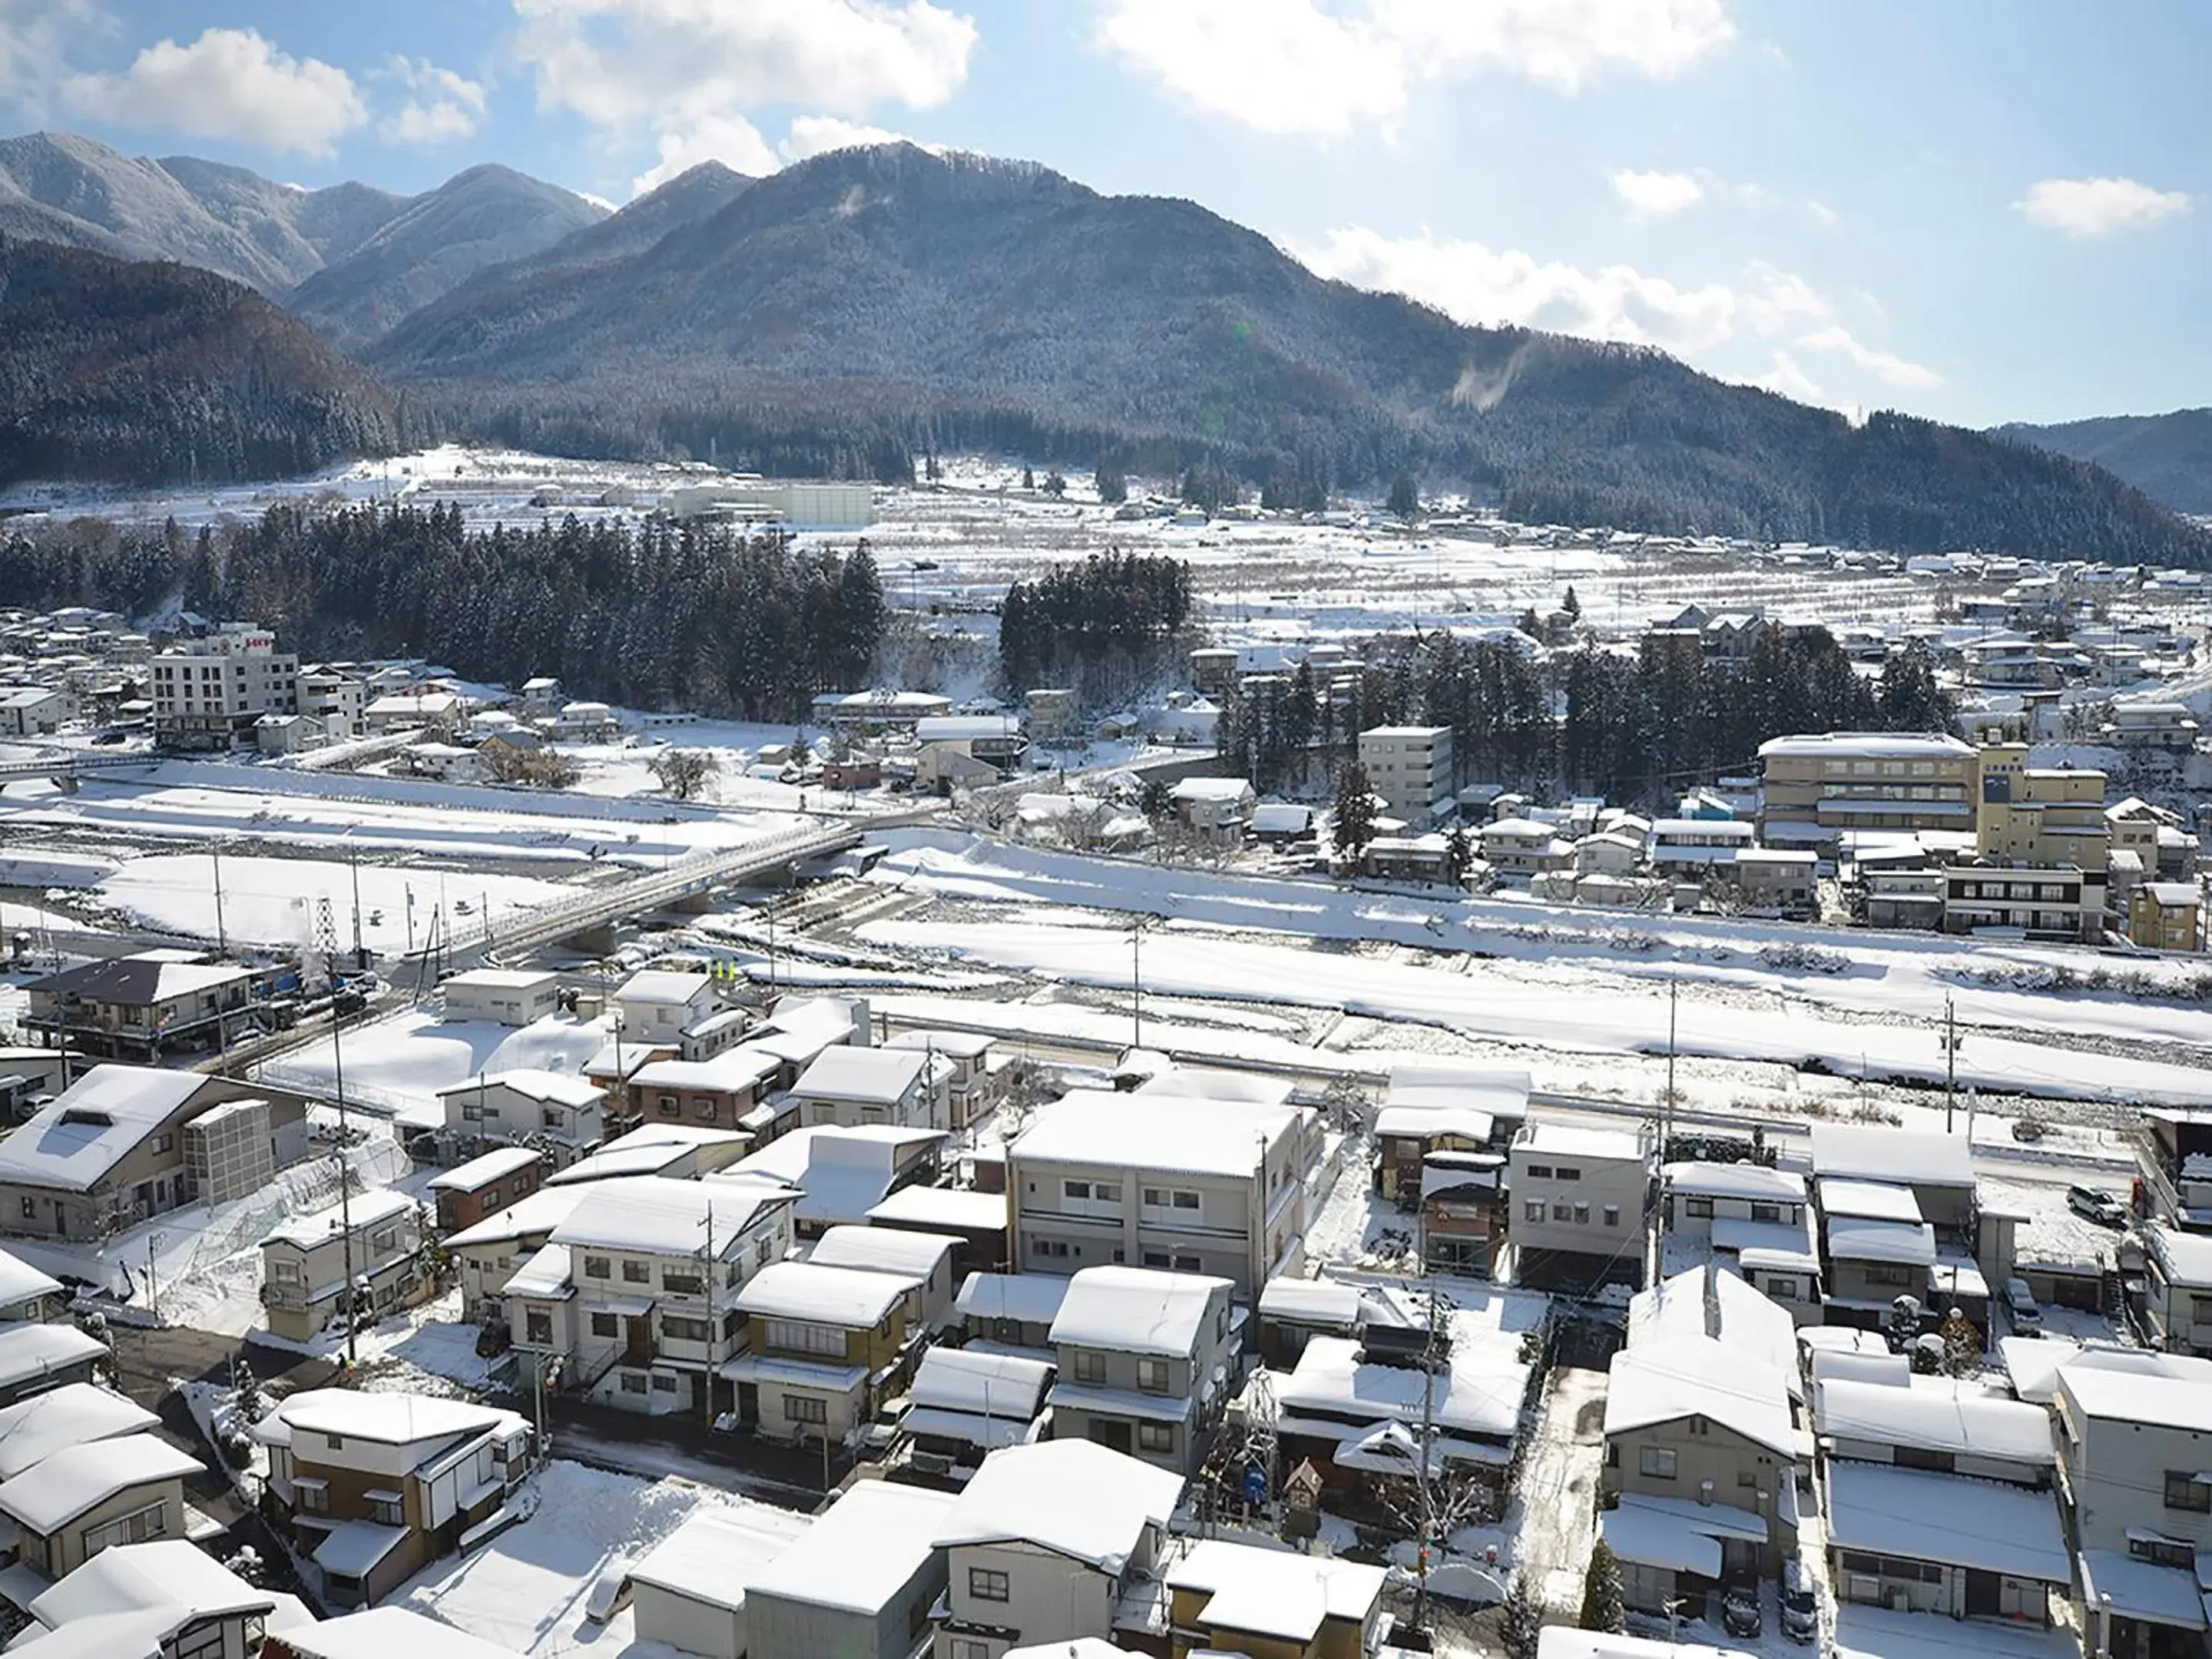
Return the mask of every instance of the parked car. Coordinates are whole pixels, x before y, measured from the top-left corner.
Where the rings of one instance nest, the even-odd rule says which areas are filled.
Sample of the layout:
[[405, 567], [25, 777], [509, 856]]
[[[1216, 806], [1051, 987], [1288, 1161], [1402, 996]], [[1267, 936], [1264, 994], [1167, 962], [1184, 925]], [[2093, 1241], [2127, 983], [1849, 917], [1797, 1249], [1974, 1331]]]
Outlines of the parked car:
[[1741, 1638], [1753, 1638], [1760, 1635], [1763, 1623], [1758, 1582], [1754, 1577], [1733, 1577], [1725, 1583], [1722, 1594], [1723, 1624], [1727, 1634]]
[[2075, 1185], [2068, 1188], [2068, 1204], [2075, 1212], [2101, 1224], [2125, 1227], [2130, 1218], [2127, 1206], [2112, 1194], [2100, 1189]]
[[1813, 1580], [1802, 1559], [1793, 1556], [1784, 1561], [1779, 1595], [1780, 1622], [1784, 1633], [1793, 1641], [1809, 1644], [1816, 1638], [1819, 1627], [1818, 1604]]
[[634, 1588], [629, 1574], [635, 1562], [626, 1553], [618, 1553], [611, 1558], [594, 1581], [587, 1595], [582, 1616], [590, 1623], [604, 1625], [630, 1603]]
[[2004, 1302], [2014, 1331], [2021, 1335], [2040, 1335], [2043, 1326], [2042, 1312], [2025, 1279], [2014, 1276], [2006, 1281], [2003, 1292]]

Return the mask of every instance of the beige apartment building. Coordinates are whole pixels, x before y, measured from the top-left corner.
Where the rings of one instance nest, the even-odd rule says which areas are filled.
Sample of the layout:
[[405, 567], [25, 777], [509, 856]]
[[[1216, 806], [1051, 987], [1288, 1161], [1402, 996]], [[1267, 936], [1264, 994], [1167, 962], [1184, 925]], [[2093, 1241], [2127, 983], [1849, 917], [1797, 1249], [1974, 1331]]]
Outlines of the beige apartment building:
[[1981, 778], [1979, 752], [1957, 738], [1938, 733], [1839, 732], [1784, 736], [1760, 745], [1763, 780], [1759, 839], [1769, 845], [1832, 842], [1844, 830], [1973, 830]]
[[1374, 727], [1358, 735], [1358, 757], [1373, 791], [1385, 799], [1389, 815], [1417, 825], [1429, 822], [1433, 803], [1451, 799], [1455, 793], [1451, 728], [1446, 726]]

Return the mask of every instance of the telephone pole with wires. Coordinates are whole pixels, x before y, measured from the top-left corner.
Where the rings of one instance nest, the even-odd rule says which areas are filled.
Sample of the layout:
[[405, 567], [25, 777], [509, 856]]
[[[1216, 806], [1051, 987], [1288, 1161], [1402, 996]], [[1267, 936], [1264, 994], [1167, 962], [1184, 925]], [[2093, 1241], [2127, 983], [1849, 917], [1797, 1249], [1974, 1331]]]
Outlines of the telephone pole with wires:
[[357, 1358], [355, 1299], [356, 1285], [349, 1202], [349, 1132], [343, 1070], [342, 1019], [339, 1006], [338, 949], [331, 903], [326, 896], [317, 899], [313, 944], [325, 963], [333, 1050], [333, 1088], [338, 1119], [337, 1139], [337, 1176], [345, 1291], [340, 1305], [345, 1320], [346, 1356], [349, 1370]]
[[1947, 1065], [1946, 1083], [1946, 1133], [1953, 1131], [1956, 1091], [1956, 1059], [1962, 1039], [1957, 1034], [1954, 997], [1947, 992], [1945, 1009], [1945, 1028], [1942, 1041], [1945, 1051]]

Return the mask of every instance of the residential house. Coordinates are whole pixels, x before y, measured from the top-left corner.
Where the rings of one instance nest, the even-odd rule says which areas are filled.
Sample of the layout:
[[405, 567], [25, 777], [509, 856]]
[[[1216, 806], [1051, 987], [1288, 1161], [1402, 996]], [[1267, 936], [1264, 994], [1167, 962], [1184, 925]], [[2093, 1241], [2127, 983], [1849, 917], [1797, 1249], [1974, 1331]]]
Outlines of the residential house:
[[753, 1579], [811, 1525], [810, 1519], [760, 1504], [734, 1505], [705, 1503], [696, 1505], [680, 1524], [629, 1568], [634, 1627], [639, 1644], [660, 1644], [702, 1659], [744, 1659], [748, 1650], [747, 1595]]
[[189, 951], [156, 950], [98, 960], [31, 981], [22, 1027], [48, 1042], [106, 1057], [158, 1062], [163, 1055], [223, 1048], [256, 1026], [253, 972], [240, 966], [200, 961]]
[[704, 972], [649, 968], [633, 974], [613, 993], [611, 1001], [621, 1033], [632, 1043], [676, 1043], [684, 1030], [722, 1009], [721, 999], [714, 978]]
[[1000, 1273], [1011, 1265], [1006, 1193], [939, 1187], [908, 1186], [892, 1193], [866, 1211], [866, 1222], [874, 1227], [902, 1229], [944, 1236], [955, 1241], [951, 1261], [956, 1283], [975, 1272]]
[[1050, 1332], [1060, 1374], [1050, 1395], [1056, 1437], [1089, 1440], [1188, 1476], [1199, 1468], [1212, 1427], [1224, 1409], [1233, 1379], [1237, 1325], [1232, 1322], [1231, 1281], [1188, 1273], [1104, 1265], [1074, 1273]]
[[21, 1322], [0, 1324], [0, 1407], [5, 1407], [69, 1384], [90, 1382], [96, 1367], [112, 1363], [107, 1345], [73, 1325]]
[[633, 1176], [657, 1176], [671, 1179], [695, 1179], [734, 1166], [748, 1154], [751, 1138], [746, 1132], [710, 1128], [672, 1122], [650, 1122], [603, 1143], [599, 1149], [544, 1177], [547, 1188], [568, 1187]]
[[478, 1528], [495, 1521], [521, 1485], [530, 1463], [532, 1433], [526, 1419], [508, 1410], [458, 1399], [405, 1393], [326, 1389], [299, 1391], [283, 1399], [251, 1431], [269, 1453], [264, 1510], [295, 1551], [321, 1568], [323, 1600], [332, 1605], [357, 1607], [379, 1600], [431, 1561], [468, 1547]]
[[0, 687], [0, 737], [34, 738], [53, 735], [76, 716], [76, 699], [63, 686]]
[[871, 1211], [892, 1194], [909, 1185], [933, 1183], [939, 1175], [944, 1133], [936, 1129], [866, 1124], [853, 1127], [799, 1128], [750, 1153], [730, 1169], [708, 1179], [768, 1177], [799, 1188], [801, 1195], [794, 1210], [793, 1228], [799, 1240], [817, 1238], [831, 1224], [866, 1222]]
[[1308, 1176], [1321, 1152], [1321, 1139], [1311, 1109], [1266, 1101], [1192, 1097], [1147, 1091], [1130, 1094], [1078, 1090], [1039, 1109], [1009, 1150], [1009, 1178], [1015, 1198], [1015, 1257], [1025, 1271], [1067, 1273], [1112, 1263], [1224, 1276], [1249, 1295], [1277, 1272], [1295, 1271], [1303, 1253]]
[[877, 1125], [943, 1128], [948, 1127], [942, 1105], [938, 1070], [930, 1054], [908, 1048], [840, 1046], [826, 1048], [807, 1066], [793, 1088], [801, 1126], [812, 1127]]
[[1641, 1285], [1644, 1277], [1643, 1224], [1654, 1170], [1654, 1151], [1649, 1133], [1635, 1129], [1577, 1126], [1537, 1121], [1522, 1125], [1509, 1149], [1508, 1185], [1513, 1196], [1508, 1237], [1516, 1254], [1516, 1282], [1541, 1287], [1584, 1290], [1605, 1284]]
[[1716, 1257], [1733, 1266], [1747, 1284], [1784, 1308], [1802, 1325], [1821, 1322], [1824, 1297], [1815, 1220], [1805, 1177], [1800, 1173], [1750, 1163], [1721, 1164], [1681, 1162], [1665, 1165], [1661, 1175], [1668, 1238], [1704, 1242]]
[[746, 1592], [748, 1653], [755, 1659], [909, 1659], [929, 1627], [933, 1607], [946, 1592], [946, 1566], [935, 1543], [954, 1506], [951, 1496], [909, 1486], [865, 1480], [851, 1486], [792, 1544], [753, 1573]]
[[76, 1382], [34, 1394], [0, 1409], [0, 1482], [15, 1478], [56, 1453], [75, 1446], [157, 1430], [160, 1419], [123, 1395], [90, 1382]]
[[428, 1185], [435, 1208], [436, 1226], [441, 1236], [464, 1231], [538, 1190], [544, 1173], [544, 1160], [540, 1152], [528, 1146], [506, 1146], [493, 1149], [433, 1177]]
[[1838, 1601], [1946, 1615], [1954, 1620], [1983, 1618], [2039, 1626], [2050, 1624], [2050, 1596], [2068, 1590], [2074, 1571], [2051, 1493], [2021, 1486], [1879, 1463], [1832, 1460], [1826, 1467], [1826, 1500], [1831, 1579]]
[[1285, 1372], [1293, 1367], [1307, 1344], [1316, 1335], [1356, 1340], [1371, 1320], [1399, 1326], [1408, 1322], [1381, 1291], [1331, 1279], [1279, 1276], [1267, 1281], [1256, 1304], [1257, 1351], [1262, 1364]]
[[1243, 778], [1193, 777], [1182, 780], [1171, 787], [1169, 795], [1178, 820], [1191, 831], [1209, 840], [1227, 843], [1241, 842], [1259, 801], [1250, 781]]
[[2167, 1221], [2154, 1219], [2139, 1230], [2145, 1254], [2143, 1316], [2148, 1335], [2154, 1344], [2172, 1352], [2212, 1358], [2212, 1235], [2183, 1231]]
[[1737, 848], [1728, 872], [1737, 902], [1747, 912], [1810, 921], [1818, 917], [1817, 856], [1811, 849], [1745, 847]]
[[1947, 1243], [1970, 1243], [1977, 1188], [1971, 1148], [1965, 1134], [1846, 1123], [1815, 1123], [1811, 1133], [1813, 1170], [1824, 1210], [1827, 1209], [1828, 1182], [1832, 1179], [1907, 1187], [1914, 1194], [1919, 1218], [1927, 1221]]
[[264, 1651], [267, 1634], [313, 1620], [296, 1596], [253, 1585], [181, 1536], [109, 1547], [31, 1599], [27, 1609], [34, 1622], [12, 1642], [10, 1650], [30, 1659], [77, 1659], [77, 1656], [98, 1656], [98, 1659], [247, 1659]]
[[629, 1114], [645, 1126], [677, 1123], [744, 1134], [750, 1142], [756, 1114], [766, 1105], [781, 1064], [775, 1056], [743, 1045], [702, 1060], [654, 1059], [636, 1068], [629, 1077], [627, 1091]]
[[8, 1555], [52, 1579], [60, 1579], [110, 1546], [185, 1536], [185, 1479], [204, 1470], [198, 1461], [151, 1433], [132, 1433], [56, 1450], [19, 1474], [0, 1482], [0, 1516], [13, 1525]]
[[1838, 1374], [1817, 1380], [1813, 1389], [1813, 1426], [1829, 1458], [1936, 1471], [2050, 1491], [2057, 1463], [2051, 1413], [2039, 1406], [1988, 1394], [1976, 1380], [1909, 1376], [1893, 1381], [1893, 1371], [1881, 1381]]
[[1364, 1659], [1376, 1651], [1387, 1626], [1381, 1606], [1389, 1570], [1383, 1566], [1210, 1538], [1190, 1545], [1166, 1565], [1161, 1577], [1170, 1595], [1171, 1652], [1180, 1659], [1194, 1653], [1258, 1654], [1284, 1659]]
[[805, 1260], [818, 1265], [894, 1274], [909, 1285], [904, 1315], [908, 1328], [933, 1334], [950, 1321], [957, 1279], [954, 1258], [959, 1241], [952, 1237], [914, 1230], [845, 1224], [830, 1226], [808, 1247]]
[[994, 1103], [998, 1091], [989, 1063], [996, 1039], [985, 1034], [931, 1030], [908, 1030], [890, 1036], [881, 1046], [886, 1049], [920, 1049], [933, 1058], [940, 1074], [949, 1110], [947, 1127], [962, 1130]]
[[95, 1240], [205, 1198], [190, 1153], [189, 1126], [225, 1103], [251, 1100], [265, 1109], [265, 1128], [255, 1139], [265, 1144], [270, 1170], [295, 1164], [308, 1152], [305, 1101], [297, 1095], [230, 1079], [112, 1063], [95, 1066], [0, 1142], [0, 1232], [75, 1243]]
[[583, 1186], [548, 1186], [468, 1228], [445, 1237], [441, 1242], [457, 1274], [461, 1292], [461, 1319], [466, 1322], [506, 1327], [508, 1322], [503, 1292], [512, 1275], [550, 1242], [551, 1231], [584, 1195]]
[[344, 1206], [289, 1218], [262, 1239], [264, 1322], [273, 1335], [303, 1343], [316, 1336], [333, 1316], [380, 1316], [435, 1295], [439, 1287], [428, 1257], [422, 1209], [406, 1193], [387, 1188], [356, 1196]]
[[558, 1011], [559, 975], [550, 971], [480, 968], [451, 975], [438, 984], [445, 1019], [483, 1021], [514, 1027], [525, 1026]]
[[374, 1607], [315, 1622], [287, 1626], [266, 1637], [260, 1659], [381, 1659], [391, 1654], [408, 1654], [411, 1659], [519, 1659], [513, 1649], [477, 1638], [429, 1615], [396, 1607]]
[[60, 1282], [5, 1249], [0, 1249], [0, 1323], [21, 1321], [43, 1321], [63, 1312], [70, 1297]]
[[990, 1454], [946, 1513], [935, 1538], [946, 1562], [947, 1590], [936, 1629], [931, 1659], [1002, 1659], [1012, 1650], [1132, 1635], [1157, 1643], [1162, 1637], [1133, 1591], [1152, 1580], [1184, 1483], [1180, 1475], [1082, 1439], [1058, 1438], [1048, 1442], [1011, 1446]]
[[1725, 876], [1732, 872], [1739, 852], [1755, 846], [1756, 834], [1753, 824], [1739, 821], [1692, 817], [1657, 819], [1652, 825], [1646, 847], [1652, 868], [1677, 879], [1700, 882], [1711, 876]]
[[1573, 843], [1562, 836], [1558, 825], [1519, 817], [1508, 817], [1483, 824], [1477, 832], [1481, 856], [1498, 874], [1529, 877], [1568, 867], [1573, 860]]
[[959, 1340], [968, 1350], [1011, 1353], [1049, 1360], [1056, 1358], [1050, 1334], [1073, 1279], [1051, 1274], [975, 1272], [967, 1274], [954, 1300], [953, 1313], [960, 1322]]
[[923, 716], [914, 723], [917, 746], [917, 787], [928, 787], [963, 780], [981, 768], [994, 781], [1018, 769], [1030, 745], [1018, 717], [1004, 714]]
[[2132, 943], [2148, 949], [2192, 952], [2203, 949], [2203, 896], [2196, 881], [2179, 882], [2146, 882], [2130, 894], [2126, 916], [2128, 937]]
[[900, 1425], [913, 1442], [912, 1461], [918, 1472], [939, 1475], [977, 1466], [990, 1451], [1034, 1439], [1054, 1373], [1052, 1364], [1023, 1356], [937, 1346], [924, 1352], [908, 1390], [908, 1407]]
[[1375, 1188], [1405, 1210], [1419, 1206], [1424, 1164], [1433, 1154], [1442, 1152], [1500, 1156], [1526, 1119], [1529, 1078], [1528, 1071], [1452, 1060], [1394, 1066], [1374, 1127], [1376, 1146]]
[[486, 1074], [439, 1090], [447, 1136], [460, 1148], [472, 1150], [495, 1145], [528, 1145], [544, 1152], [549, 1166], [557, 1169], [576, 1161], [602, 1144], [605, 1129], [605, 1092], [580, 1076], [538, 1068], [517, 1068]]
[[721, 1368], [721, 1375], [735, 1385], [737, 1420], [771, 1437], [843, 1443], [872, 1417], [908, 1357], [908, 1343], [915, 1335], [906, 1316], [914, 1281], [894, 1273], [784, 1261], [765, 1267], [740, 1290], [734, 1304], [749, 1328], [744, 1352]]
[[709, 1415], [719, 1407], [714, 1381], [745, 1348], [742, 1291], [782, 1261], [792, 1246], [791, 1212], [797, 1194], [779, 1183], [754, 1180], [688, 1181], [646, 1176], [592, 1182], [549, 1233], [546, 1244], [520, 1267], [503, 1289], [510, 1329], [528, 1378], [556, 1375], [562, 1386], [604, 1403], [641, 1413]]
[[[1441, 832], [1421, 835], [1386, 835], [1375, 836], [1360, 849], [1357, 868], [1360, 875], [1377, 880], [1437, 884], [1450, 882], [1453, 855], [1451, 838]], [[1473, 843], [1467, 848], [1471, 858]]]

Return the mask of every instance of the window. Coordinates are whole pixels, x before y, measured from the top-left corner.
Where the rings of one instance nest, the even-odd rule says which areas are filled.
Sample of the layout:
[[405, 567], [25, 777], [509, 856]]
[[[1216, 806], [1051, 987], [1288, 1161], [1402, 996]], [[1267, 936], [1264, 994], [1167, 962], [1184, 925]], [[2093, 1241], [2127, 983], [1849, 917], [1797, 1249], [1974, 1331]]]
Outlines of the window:
[[166, 1504], [157, 1503], [96, 1527], [85, 1528], [83, 1538], [86, 1556], [109, 1547], [164, 1537], [167, 1533], [167, 1515]]
[[1541, 1223], [1546, 1218], [1546, 1204], [1542, 1199], [1529, 1199], [1524, 1202], [1524, 1220], [1533, 1223]]
[[1573, 1206], [1566, 1200], [1554, 1200], [1552, 1208], [1551, 1220], [1559, 1223], [1568, 1222], [1571, 1218]]
[[1674, 1480], [1676, 1473], [1676, 1453], [1673, 1449], [1654, 1446], [1644, 1446], [1639, 1450], [1639, 1473], [1645, 1476], [1657, 1479]]
[[1069, 1255], [1070, 1247], [1066, 1242], [1033, 1238], [1031, 1242], [1031, 1254], [1036, 1256], [1064, 1259]]
[[765, 1265], [771, 1261], [774, 1241], [770, 1236], [763, 1236], [757, 1241], [755, 1254], [757, 1265]]
[[1577, 1201], [1574, 1206], [1574, 1220], [1579, 1224], [1588, 1225], [1591, 1218], [1591, 1206], [1586, 1201]]
[[619, 1326], [617, 1316], [609, 1312], [593, 1312], [590, 1316], [590, 1327], [592, 1336], [611, 1338], [618, 1336]]
[[665, 1315], [661, 1321], [661, 1332], [664, 1338], [670, 1340], [704, 1342], [708, 1340], [712, 1328], [706, 1319]]
[[1795, 1275], [1766, 1275], [1759, 1282], [1759, 1287], [1770, 1299], [1780, 1303], [1793, 1303], [1801, 1300], [1800, 1281]]
[[1526, 1166], [1525, 1172], [1528, 1177], [1549, 1179], [1553, 1176], [1553, 1168], [1548, 1164], [1531, 1163]]
[[649, 1284], [651, 1279], [650, 1264], [643, 1261], [624, 1260], [622, 1267], [622, 1279], [627, 1283], [643, 1285]]
[[592, 1279], [606, 1279], [611, 1277], [611, 1269], [610, 1258], [604, 1256], [587, 1255], [584, 1257], [584, 1276]]
[[1910, 1265], [1877, 1262], [1863, 1264], [1865, 1279], [1869, 1285], [1900, 1287], [1911, 1287], [1916, 1284], [1915, 1270]]
[[1004, 1602], [1010, 1601], [1010, 1585], [1008, 1574], [1004, 1571], [972, 1566], [969, 1571], [969, 1589], [970, 1595], [980, 1600]]
[[1701, 1415], [1693, 1414], [1687, 1421], [1687, 1429], [1692, 1435], [1702, 1437], [1710, 1433], [1710, 1421]]
[[696, 1115], [702, 1120], [710, 1121], [715, 1118], [717, 1112], [716, 1103], [712, 1098], [704, 1097], [695, 1099], [694, 1107]]
[[1140, 1358], [1138, 1364], [1138, 1384], [1140, 1390], [1152, 1393], [1166, 1393], [1170, 1386], [1170, 1367], [1166, 1360], [1156, 1358]]
[[627, 1394], [644, 1395], [648, 1389], [648, 1382], [646, 1373], [625, 1370], [620, 1373], [620, 1387], [622, 1391]]
[[702, 1294], [705, 1289], [705, 1279], [697, 1272], [664, 1269], [661, 1275], [661, 1284], [664, 1290], [672, 1294], [695, 1296]]
[[1620, 1207], [1617, 1205], [1607, 1205], [1603, 1206], [1602, 1214], [1603, 1224], [1609, 1228], [1618, 1228], [1620, 1224]]
[[35, 1197], [27, 1195], [20, 1199], [20, 1213], [26, 1219], [35, 1218], [37, 1212]]
[[846, 1333], [840, 1329], [787, 1320], [774, 1319], [764, 1322], [764, 1333], [767, 1346], [785, 1351], [833, 1356], [842, 1358], [847, 1352]]
[[1686, 1216], [1692, 1218], [1711, 1218], [1715, 1213], [1714, 1200], [1711, 1196], [1687, 1196], [1685, 1200], [1685, 1212]]
[[673, 1117], [679, 1115], [680, 1105], [678, 1097], [675, 1095], [663, 1094], [657, 1097], [658, 1110], [662, 1116]]
[[1142, 1252], [1142, 1265], [1147, 1268], [1164, 1270], [1170, 1268], [1171, 1258], [1169, 1252], [1147, 1249]]
[[155, 1136], [152, 1150], [155, 1155], [166, 1154], [173, 1148], [173, 1134], [164, 1133]]
[[1173, 1257], [1172, 1267], [1175, 1271], [1188, 1273], [1198, 1273], [1203, 1271], [1200, 1258], [1194, 1254], [1177, 1254]]
[[547, 1128], [560, 1128], [565, 1126], [562, 1111], [553, 1108], [545, 1108], [541, 1110], [541, 1126]]
[[1097, 1385], [1103, 1384], [1106, 1374], [1106, 1364], [1103, 1353], [1079, 1350], [1074, 1356], [1073, 1369], [1077, 1382]]
[[534, 1346], [549, 1346], [552, 1341], [552, 1323], [549, 1310], [533, 1309], [525, 1310], [526, 1342]]
[[2187, 1568], [2194, 1565], [2195, 1547], [2189, 1540], [2138, 1535], [2129, 1539], [2129, 1552], [2131, 1556], [2162, 1565]]
[[1067, 1200], [1088, 1201], [1091, 1195], [1091, 1184], [1089, 1181], [1075, 1180], [1065, 1180], [1063, 1183], [1063, 1195]]
[[1175, 1437], [1173, 1425], [1141, 1422], [1137, 1425], [1137, 1445], [1141, 1451], [1170, 1453], [1175, 1449]]
[[1755, 1222], [1765, 1222], [1776, 1223], [1781, 1220], [1780, 1206], [1777, 1204], [1754, 1203], [1750, 1206], [1751, 1219]]
[[391, 1251], [396, 1248], [398, 1240], [397, 1228], [383, 1228], [373, 1231], [368, 1243], [372, 1252], [380, 1254]]
[[329, 1513], [329, 1501], [327, 1484], [319, 1480], [310, 1480], [295, 1479], [293, 1484], [295, 1499], [295, 1507], [302, 1513], [320, 1515]]
[[950, 1659], [990, 1659], [990, 1646], [986, 1643], [969, 1638], [950, 1638]]
[[369, 1519], [380, 1524], [392, 1526], [404, 1525], [404, 1500], [400, 1494], [387, 1492], [368, 1493]]
[[2203, 1513], [2212, 1512], [2212, 1487], [2194, 1473], [2169, 1471], [2164, 1474], [2166, 1508]]
[[655, 1392], [672, 1394], [677, 1391], [678, 1381], [673, 1374], [657, 1371], [652, 1375], [652, 1387]]
[[1577, 1181], [1582, 1178], [1582, 1172], [1578, 1166], [1558, 1165], [1555, 1170], [1556, 1178], [1564, 1181]]

